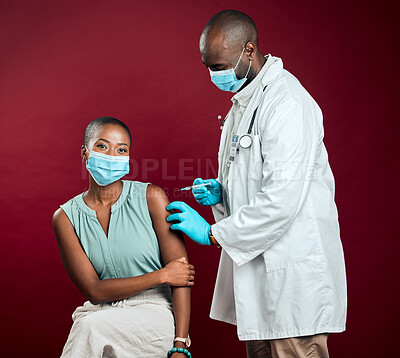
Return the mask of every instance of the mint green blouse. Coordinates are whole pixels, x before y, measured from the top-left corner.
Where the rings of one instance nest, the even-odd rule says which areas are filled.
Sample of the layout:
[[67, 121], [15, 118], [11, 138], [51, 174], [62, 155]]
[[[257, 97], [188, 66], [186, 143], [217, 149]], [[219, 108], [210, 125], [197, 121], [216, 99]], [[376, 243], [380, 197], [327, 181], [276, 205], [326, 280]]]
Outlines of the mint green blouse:
[[157, 237], [154, 231], [146, 199], [146, 191], [149, 183], [134, 181], [122, 180], [123, 188], [118, 200], [112, 205], [108, 233], [108, 238], [97, 219], [96, 212], [87, 206], [83, 199], [83, 193], [76, 196], [61, 206], [72, 224], [85, 252], [96, 271], [100, 279], [133, 277], [145, 274], [163, 268], [162, 260]]

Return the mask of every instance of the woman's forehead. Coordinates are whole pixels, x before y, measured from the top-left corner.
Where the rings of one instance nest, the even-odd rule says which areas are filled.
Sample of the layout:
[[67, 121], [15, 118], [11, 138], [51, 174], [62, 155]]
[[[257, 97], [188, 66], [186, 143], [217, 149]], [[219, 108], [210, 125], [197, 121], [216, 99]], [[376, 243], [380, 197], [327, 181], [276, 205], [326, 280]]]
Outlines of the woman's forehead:
[[100, 139], [105, 139], [109, 141], [109, 142], [113, 142], [117, 143], [122, 142], [128, 145], [130, 145], [130, 138], [128, 133], [122, 126], [115, 124], [104, 124], [100, 126], [99, 127], [96, 132], [93, 139], [96, 141]]

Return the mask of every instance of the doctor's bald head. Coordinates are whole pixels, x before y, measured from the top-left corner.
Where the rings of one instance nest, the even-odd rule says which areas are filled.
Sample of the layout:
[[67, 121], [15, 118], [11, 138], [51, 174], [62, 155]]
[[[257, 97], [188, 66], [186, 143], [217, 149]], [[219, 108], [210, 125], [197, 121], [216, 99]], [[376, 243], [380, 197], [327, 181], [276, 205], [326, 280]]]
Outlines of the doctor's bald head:
[[253, 20], [247, 15], [242, 12], [235, 10], [224, 10], [213, 16], [207, 23], [201, 35], [200, 42], [200, 51], [203, 52], [201, 49], [208, 45], [212, 45], [216, 39], [224, 42], [224, 45], [241, 50], [247, 42], [251, 41], [258, 46], [258, 34], [256, 26]]
[[[263, 61], [263, 57], [258, 48], [258, 32], [255, 24], [251, 17], [237, 10], [225, 10], [216, 14], [208, 21], [203, 30], [200, 37], [200, 50], [202, 58], [202, 62], [213, 71], [217, 71], [234, 68], [238, 78], [244, 78], [248, 73], [248, 78], [247, 85], [256, 76], [259, 63]], [[250, 72], [246, 73], [251, 63], [257, 66], [250, 66]]]

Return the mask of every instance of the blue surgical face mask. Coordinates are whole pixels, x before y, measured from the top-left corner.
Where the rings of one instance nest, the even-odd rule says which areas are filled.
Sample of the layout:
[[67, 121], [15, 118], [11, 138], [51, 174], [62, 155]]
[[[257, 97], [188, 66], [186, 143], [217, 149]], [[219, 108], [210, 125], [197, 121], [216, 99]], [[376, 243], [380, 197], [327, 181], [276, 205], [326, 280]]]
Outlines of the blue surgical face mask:
[[213, 71], [209, 69], [212, 82], [220, 89], [224, 91], [237, 92], [243, 85], [246, 81], [251, 65], [251, 59], [250, 61], [248, 69], [245, 77], [241, 79], [237, 79], [235, 71], [241, 59], [245, 49], [244, 47], [238, 61], [235, 67], [230, 69], [217, 71]]
[[86, 167], [89, 172], [97, 184], [101, 186], [105, 186], [110, 184], [118, 180], [124, 176], [129, 173], [129, 156], [113, 156], [93, 151], [89, 151], [86, 147], [89, 153], [89, 158], [87, 162]]

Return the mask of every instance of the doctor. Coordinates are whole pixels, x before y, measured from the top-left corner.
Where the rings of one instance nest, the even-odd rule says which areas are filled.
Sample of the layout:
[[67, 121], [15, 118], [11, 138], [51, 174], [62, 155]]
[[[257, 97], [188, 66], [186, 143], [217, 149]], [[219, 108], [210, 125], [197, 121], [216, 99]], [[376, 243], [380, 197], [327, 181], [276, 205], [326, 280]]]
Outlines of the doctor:
[[194, 184], [211, 183], [192, 190], [199, 204], [211, 206], [216, 222], [211, 226], [193, 209], [183, 202], [173, 202], [166, 208], [180, 210], [168, 217], [168, 221], [178, 220], [171, 228], [183, 232], [200, 245], [221, 245], [222, 250], [210, 316], [214, 319], [237, 325], [238, 338], [246, 342], [248, 357], [328, 357], [327, 333], [344, 331], [346, 318], [346, 283], [344, 257], [340, 237], [337, 209], [334, 200], [335, 187], [326, 149], [323, 142], [324, 133], [322, 112], [317, 104], [295, 77], [285, 70], [281, 59], [270, 55], [264, 57], [259, 51], [257, 30], [252, 18], [238, 11], [228, 10], [214, 15], [205, 26], [200, 39], [202, 60], [209, 70], [212, 82], [221, 90], [237, 92], [232, 98], [233, 105], [224, 122], [218, 155], [219, 165], [218, 179], [195, 179]]

